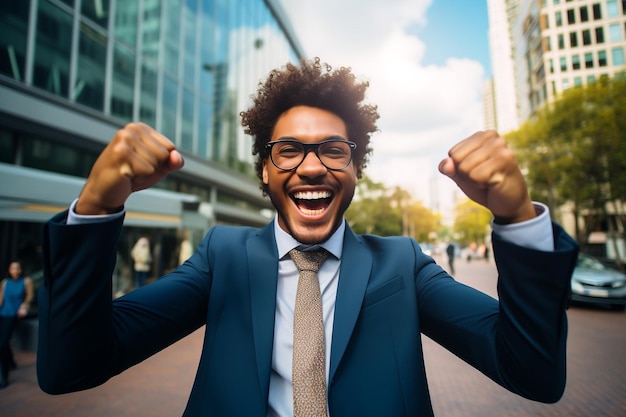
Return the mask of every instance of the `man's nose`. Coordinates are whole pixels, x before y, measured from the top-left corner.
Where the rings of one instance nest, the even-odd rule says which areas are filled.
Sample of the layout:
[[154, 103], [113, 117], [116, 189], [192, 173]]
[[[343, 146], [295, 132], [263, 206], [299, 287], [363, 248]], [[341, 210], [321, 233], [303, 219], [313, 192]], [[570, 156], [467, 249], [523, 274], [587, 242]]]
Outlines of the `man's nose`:
[[306, 152], [303, 160], [297, 170], [297, 174], [305, 176], [317, 176], [325, 174], [327, 171], [327, 169], [321, 161], [314, 150], [311, 149]]

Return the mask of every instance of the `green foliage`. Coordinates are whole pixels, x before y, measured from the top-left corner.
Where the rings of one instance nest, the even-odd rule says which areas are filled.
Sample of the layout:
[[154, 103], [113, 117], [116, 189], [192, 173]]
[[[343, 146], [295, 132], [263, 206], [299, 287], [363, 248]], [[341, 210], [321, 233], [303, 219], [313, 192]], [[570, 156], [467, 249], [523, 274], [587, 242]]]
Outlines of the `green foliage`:
[[453, 228], [453, 236], [455, 240], [464, 245], [474, 242], [484, 242], [486, 236], [490, 231], [489, 225], [492, 218], [492, 214], [489, 210], [469, 199], [466, 199], [455, 206], [455, 218]]
[[[518, 130], [507, 135], [507, 139], [516, 152], [519, 163], [528, 170], [526, 176], [529, 183], [532, 198], [546, 202], [555, 214], [557, 207], [569, 202], [573, 204], [575, 214], [583, 210], [599, 214], [604, 213], [607, 202], [626, 199], [626, 79], [604, 77], [595, 83], [567, 90], [555, 101], [541, 110]], [[579, 240], [583, 242], [586, 237], [578, 235]]]
[[351, 205], [345, 215], [350, 225], [356, 233], [365, 234], [374, 234], [385, 236], [405, 235], [413, 237], [420, 241], [426, 241], [431, 233], [437, 231], [440, 226], [440, 217], [426, 208], [420, 203], [412, 200], [408, 192], [398, 187], [389, 190], [381, 183], [374, 182], [368, 176], [364, 176], [357, 185], [354, 198]]

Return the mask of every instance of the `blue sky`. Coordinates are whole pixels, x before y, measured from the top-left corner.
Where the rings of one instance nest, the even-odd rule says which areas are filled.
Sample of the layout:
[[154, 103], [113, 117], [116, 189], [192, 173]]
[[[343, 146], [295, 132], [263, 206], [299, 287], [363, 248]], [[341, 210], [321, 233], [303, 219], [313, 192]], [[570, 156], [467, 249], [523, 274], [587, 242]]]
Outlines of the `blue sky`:
[[481, 63], [487, 75], [491, 73], [488, 40], [488, 21], [486, 0], [434, 0], [426, 12], [425, 16], [427, 23], [424, 28], [414, 24], [409, 32], [418, 36], [426, 45], [426, 49], [423, 59], [423, 65], [444, 65], [446, 60], [451, 57], [475, 59]]

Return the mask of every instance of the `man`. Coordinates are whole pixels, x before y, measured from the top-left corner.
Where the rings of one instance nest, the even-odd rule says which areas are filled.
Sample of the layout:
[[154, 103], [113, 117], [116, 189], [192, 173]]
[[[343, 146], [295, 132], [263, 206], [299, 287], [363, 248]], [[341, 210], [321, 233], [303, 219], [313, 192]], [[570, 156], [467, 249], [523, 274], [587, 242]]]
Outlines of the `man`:
[[439, 169], [454, 180], [469, 197], [493, 211], [494, 247], [500, 273], [499, 302], [452, 279], [433, 259], [423, 254], [414, 239], [353, 234], [343, 217], [370, 152], [369, 143], [378, 115], [376, 108], [362, 103], [367, 85], [356, 81], [349, 68], [332, 69], [315, 60], [273, 71], [257, 93], [252, 107], [242, 114], [242, 123], [254, 138], [253, 150], [261, 186], [276, 208], [276, 218], [263, 229], [219, 226], [211, 229], [191, 258], [167, 276], [115, 300], [111, 300], [110, 279], [125, 201], [132, 192], [147, 188], [184, 163], [170, 141], [145, 125], [133, 123], [118, 132], [96, 162], [82, 192], [69, 210], [54, 217], [45, 227], [45, 280], [40, 298], [39, 384], [48, 393], [61, 393], [93, 387], [207, 324], [202, 355], [185, 416], [290, 416], [301, 397], [293, 392], [292, 371], [300, 355], [294, 355], [296, 295], [299, 279], [292, 249], [310, 244], [327, 251], [317, 275], [321, 292], [325, 355], [322, 359], [324, 410], [298, 415], [363, 416], [432, 416], [419, 333], [423, 332], [506, 388], [532, 399], [553, 403], [561, 397], [565, 382], [566, 315], [570, 275], [576, 258], [576, 244], [556, 225], [551, 226], [546, 207], [532, 203], [514, 156], [495, 132], [478, 132], [453, 147]]
[[454, 265], [455, 255], [455, 248], [456, 250], [454, 243], [450, 242], [446, 248], [446, 252], [448, 257], [448, 264], [450, 269], [450, 273], [454, 275], [455, 273]]

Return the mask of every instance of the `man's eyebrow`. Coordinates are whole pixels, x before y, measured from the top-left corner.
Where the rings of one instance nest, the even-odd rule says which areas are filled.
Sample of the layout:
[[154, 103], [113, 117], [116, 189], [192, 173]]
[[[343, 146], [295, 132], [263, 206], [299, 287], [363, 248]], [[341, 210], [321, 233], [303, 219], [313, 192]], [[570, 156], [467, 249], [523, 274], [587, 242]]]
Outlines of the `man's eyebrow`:
[[[348, 139], [340, 135], [330, 135], [324, 138], [319, 142], [323, 141], [330, 140], [339, 140], [348, 141]], [[290, 136], [283, 136], [269, 142], [272, 142], [284, 140], [291, 140], [299, 142], [301, 142], [301, 141], [294, 137]]]

